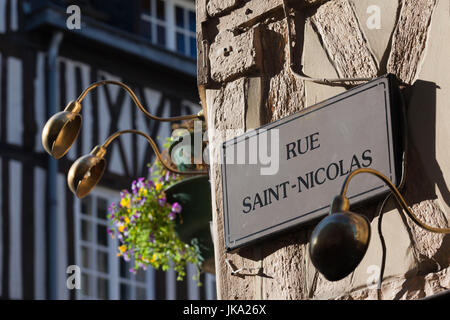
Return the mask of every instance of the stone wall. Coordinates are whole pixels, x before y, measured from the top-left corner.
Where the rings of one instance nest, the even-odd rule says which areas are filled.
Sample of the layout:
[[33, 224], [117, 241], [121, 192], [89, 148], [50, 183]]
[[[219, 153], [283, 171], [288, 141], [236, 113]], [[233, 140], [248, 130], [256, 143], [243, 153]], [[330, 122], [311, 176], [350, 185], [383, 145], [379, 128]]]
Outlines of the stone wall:
[[[289, 115], [346, 90], [344, 86], [329, 86], [301, 80], [292, 71], [290, 66], [287, 27], [282, 0], [197, 0], [198, 83], [203, 105], [207, 107], [210, 148], [214, 238], [218, 297], [222, 299], [415, 299], [450, 289], [450, 236], [430, 233], [419, 228], [398, 212], [395, 202], [390, 201], [384, 210], [382, 233], [387, 247], [384, 279], [381, 291], [367, 285], [381, 263], [382, 250], [377, 229], [376, 205], [365, 208], [364, 213], [371, 219], [372, 237], [368, 251], [362, 262], [352, 274], [339, 282], [329, 282], [316, 272], [307, 253], [309, 237], [314, 226], [305, 227], [268, 241], [264, 241], [231, 254], [224, 250], [221, 173], [219, 165], [221, 141], [234, 137], [222, 135], [228, 128], [234, 136]], [[332, 0], [328, 1], [298, 0], [289, 2], [293, 43], [292, 68], [314, 77], [376, 77], [389, 72], [395, 74], [404, 84], [403, 94], [407, 103], [409, 130], [407, 177], [403, 193], [408, 204], [423, 221], [434, 226], [448, 227], [450, 215], [450, 125], [450, 41], [450, 2], [445, 0]], [[229, 259], [234, 266], [260, 269], [259, 275], [232, 275], [224, 259]]]

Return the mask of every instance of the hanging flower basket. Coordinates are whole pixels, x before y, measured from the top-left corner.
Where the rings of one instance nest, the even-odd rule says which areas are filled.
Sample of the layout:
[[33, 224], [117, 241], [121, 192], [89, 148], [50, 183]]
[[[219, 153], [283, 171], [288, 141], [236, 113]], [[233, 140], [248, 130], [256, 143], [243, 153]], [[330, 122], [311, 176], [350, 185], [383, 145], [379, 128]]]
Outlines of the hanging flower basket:
[[108, 216], [111, 226], [107, 232], [113, 237], [117, 237], [120, 242], [117, 255], [127, 261], [131, 261], [133, 265], [129, 272], [136, 273], [138, 269], [145, 269], [149, 266], [165, 271], [172, 267], [178, 273], [178, 280], [182, 280], [186, 274], [186, 264], [191, 263], [198, 267], [196, 278], [199, 282], [200, 268], [203, 262], [202, 252], [196, 239], [191, 239], [187, 242], [181, 240], [176, 229], [176, 220], [184, 210], [182, 204], [175, 202], [167, 203], [165, 189], [181, 180], [179, 177], [164, 170], [157, 161], [152, 168], [153, 172], [152, 179], [139, 178], [132, 183], [131, 191], [125, 190], [121, 192], [119, 203], [113, 203], [110, 207]]
[[190, 243], [193, 239], [197, 239], [200, 250], [204, 259], [202, 269], [208, 272], [215, 273], [214, 262], [214, 249], [211, 235], [210, 222], [212, 218], [211, 189], [208, 175], [203, 175], [184, 179], [174, 184], [165, 190], [167, 202], [172, 204], [179, 203], [183, 209], [182, 214], [177, 217], [175, 229], [180, 239], [186, 243]]

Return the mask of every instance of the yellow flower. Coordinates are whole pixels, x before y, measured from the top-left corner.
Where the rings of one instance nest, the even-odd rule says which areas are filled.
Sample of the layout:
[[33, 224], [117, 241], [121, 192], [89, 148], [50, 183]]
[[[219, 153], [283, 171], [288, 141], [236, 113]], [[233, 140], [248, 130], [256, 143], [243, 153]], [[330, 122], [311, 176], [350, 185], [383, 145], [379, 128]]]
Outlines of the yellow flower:
[[117, 253], [117, 257], [120, 257], [121, 255], [121, 253]]
[[124, 207], [129, 208], [130, 206], [130, 202], [129, 198], [126, 197], [122, 199], [120, 203], [121, 206]]
[[127, 217], [125, 217], [124, 220], [126, 224], [129, 224], [130, 223], [130, 219]]
[[142, 196], [146, 197], [148, 194], [148, 190], [143, 188], [142, 186], [139, 190], [138, 195], [139, 193], [139, 197], [138, 200], [142, 199], [141, 198], [141, 196]]
[[157, 257], [156, 254], [153, 254], [152, 259], [151, 258], [150, 262], [153, 263], [155, 262]]
[[162, 188], [162, 184], [161, 183], [157, 183], [155, 186], [155, 189], [158, 193]]
[[126, 245], [123, 245], [119, 247], [119, 249], [121, 253], [125, 252], [127, 248]]
[[126, 226], [122, 225], [118, 228], [120, 230], [118, 231], [122, 233], [124, 231], [125, 227]]

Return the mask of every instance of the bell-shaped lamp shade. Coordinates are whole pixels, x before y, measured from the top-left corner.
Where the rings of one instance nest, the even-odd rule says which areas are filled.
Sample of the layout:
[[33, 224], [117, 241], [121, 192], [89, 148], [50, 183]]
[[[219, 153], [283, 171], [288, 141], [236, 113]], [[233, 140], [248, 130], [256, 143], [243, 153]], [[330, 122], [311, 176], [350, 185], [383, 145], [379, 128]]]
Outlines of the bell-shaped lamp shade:
[[68, 172], [68, 185], [72, 192], [80, 199], [89, 194], [92, 189], [96, 186], [102, 177], [106, 167], [106, 161], [103, 157], [106, 151], [103, 147], [96, 146], [90, 154], [84, 156], [75, 161]]
[[58, 159], [62, 158], [67, 153], [79, 134], [83, 117], [78, 113], [81, 108], [80, 104], [72, 101], [65, 110], [57, 113], [50, 118], [45, 125], [42, 134], [42, 143], [44, 148], [53, 158]]
[[309, 251], [312, 263], [321, 274], [329, 281], [337, 281], [342, 279], [351, 273], [359, 264], [363, 258], [367, 250], [370, 239], [370, 224], [366, 217], [347, 211], [341, 211], [341, 212], [330, 214], [317, 225], [312, 234], [310, 244]]

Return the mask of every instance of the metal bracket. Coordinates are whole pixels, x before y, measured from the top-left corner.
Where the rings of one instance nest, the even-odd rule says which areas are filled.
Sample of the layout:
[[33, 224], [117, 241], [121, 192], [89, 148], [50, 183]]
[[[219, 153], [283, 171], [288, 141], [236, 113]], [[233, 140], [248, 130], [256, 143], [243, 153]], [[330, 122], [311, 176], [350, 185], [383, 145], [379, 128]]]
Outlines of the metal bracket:
[[[236, 269], [232, 266], [230, 261], [229, 259], [225, 259], [225, 261], [228, 266], [231, 270], [231, 275], [237, 275], [245, 271], [252, 273], [249, 275], [259, 275], [261, 274], [262, 268], [248, 268], [244, 267], [237, 269]], [[257, 271], [257, 273], [253, 273], [256, 271]]]

